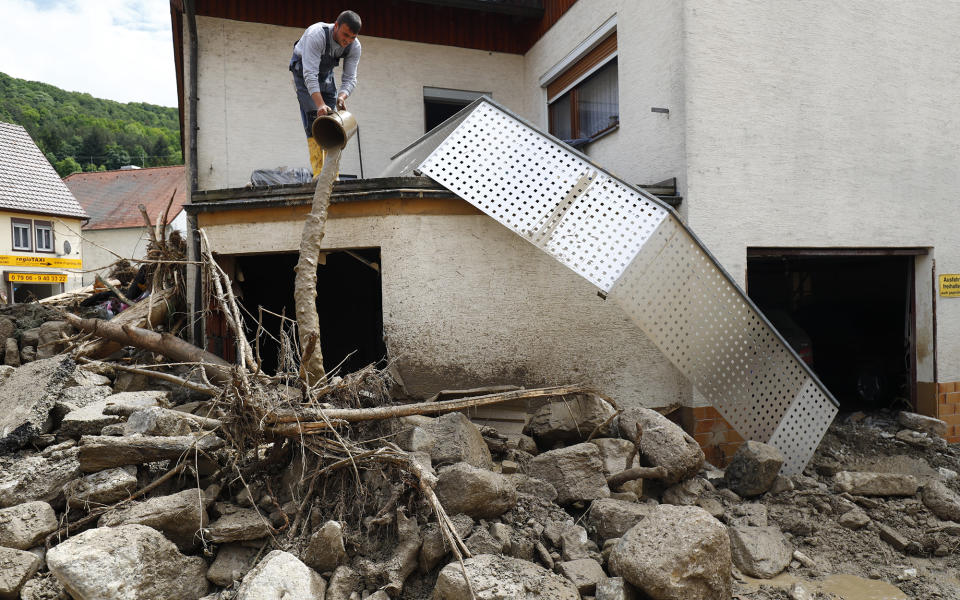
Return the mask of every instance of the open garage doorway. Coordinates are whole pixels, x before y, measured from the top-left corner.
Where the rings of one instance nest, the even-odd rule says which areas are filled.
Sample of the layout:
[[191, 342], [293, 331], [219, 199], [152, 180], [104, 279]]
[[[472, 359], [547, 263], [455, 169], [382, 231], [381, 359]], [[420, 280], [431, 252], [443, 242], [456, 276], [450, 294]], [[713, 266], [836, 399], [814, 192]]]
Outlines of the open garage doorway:
[[915, 256], [926, 252], [921, 249], [797, 249], [751, 248], [748, 252], [747, 293], [838, 400], [842, 411], [896, 408], [913, 410], [916, 405], [915, 310]]
[[[386, 352], [383, 336], [383, 326], [379, 247], [326, 252], [317, 271], [317, 301], [324, 369], [328, 372], [342, 363], [339, 373], [348, 373], [385, 358]], [[253, 318], [247, 317], [249, 326], [255, 327], [259, 307], [266, 309], [263, 314], [263, 327], [275, 336], [280, 329], [281, 319], [273, 314], [284, 314], [289, 318], [295, 318], [294, 291], [294, 269], [298, 260], [298, 253], [272, 253], [261, 255], [235, 257], [235, 278], [240, 292], [238, 300]], [[270, 336], [262, 336], [259, 349], [264, 371], [272, 374], [277, 370], [280, 347]]]

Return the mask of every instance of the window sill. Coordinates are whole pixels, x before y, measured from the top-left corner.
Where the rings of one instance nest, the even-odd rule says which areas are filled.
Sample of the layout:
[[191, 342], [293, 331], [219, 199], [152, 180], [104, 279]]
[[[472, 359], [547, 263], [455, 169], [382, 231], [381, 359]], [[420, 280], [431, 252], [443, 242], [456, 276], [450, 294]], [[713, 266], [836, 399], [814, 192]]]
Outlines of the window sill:
[[599, 132], [588, 138], [582, 138], [564, 141], [569, 145], [574, 148], [581, 151], [594, 142], [618, 130], [619, 128], [619, 122]]

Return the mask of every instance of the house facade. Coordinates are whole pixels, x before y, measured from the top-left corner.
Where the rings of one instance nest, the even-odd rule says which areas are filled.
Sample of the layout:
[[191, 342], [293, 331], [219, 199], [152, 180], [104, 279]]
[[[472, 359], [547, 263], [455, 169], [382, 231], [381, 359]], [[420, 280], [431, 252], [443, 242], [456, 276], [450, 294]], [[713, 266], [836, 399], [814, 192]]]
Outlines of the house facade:
[[[460, 105], [484, 93], [534, 125], [574, 145], [605, 169], [634, 184], [674, 181], [679, 214], [728, 272], [798, 349], [805, 346], [811, 365], [844, 407], [908, 406], [948, 421], [951, 441], [960, 441], [960, 300], [939, 282], [960, 270], [960, 247], [950, 211], [957, 192], [960, 121], [953, 99], [960, 90], [960, 49], [952, 41], [960, 6], [947, 0], [926, 0], [908, 5], [857, 0], [843, 3], [736, 0], [547, 0], [540, 2], [408, 2], [351, 4], [364, 19], [358, 89], [347, 102], [361, 126], [341, 162], [341, 173], [369, 179], [384, 171], [391, 157]], [[408, 357], [410, 380], [427, 381], [423, 373], [444, 373], [418, 390], [454, 383], [584, 380], [627, 402], [661, 407], [680, 400], [685, 422], [701, 443], [728, 453], [740, 440], [638, 330], [580, 281], [486, 218], [454, 200], [428, 210], [397, 195], [394, 205], [368, 204], [369, 215], [330, 219], [325, 243], [330, 249], [378, 248], [387, 354]], [[292, 45], [310, 22], [334, 19], [341, 5], [293, 2], [275, 10], [244, 2], [230, 4], [172, 1], [186, 147], [192, 151], [196, 203], [234, 201], [254, 168], [308, 164], [287, 62]], [[264, 207], [289, 230], [280, 235], [248, 222], [239, 237], [225, 210], [192, 211], [222, 255], [297, 249], [297, 219]]]
[[83, 261], [80, 232], [86, 214], [22, 126], [0, 122], [0, 303], [20, 303], [47, 297], [81, 286]]
[[186, 215], [181, 208], [187, 197], [185, 168], [181, 165], [140, 169], [125, 169], [101, 172], [75, 173], [65, 177], [64, 182], [89, 216], [82, 229], [83, 239], [82, 243], [86, 266], [83, 276], [83, 285], [93, 284], [97, 274], [105, 275], [113, 264], [122, 259], [141, 259], [145, 257], [150, 236], [139, 208], [142, 204], [153, 224], [166, 216], [168, 233], [175, 230], [186, 235]]

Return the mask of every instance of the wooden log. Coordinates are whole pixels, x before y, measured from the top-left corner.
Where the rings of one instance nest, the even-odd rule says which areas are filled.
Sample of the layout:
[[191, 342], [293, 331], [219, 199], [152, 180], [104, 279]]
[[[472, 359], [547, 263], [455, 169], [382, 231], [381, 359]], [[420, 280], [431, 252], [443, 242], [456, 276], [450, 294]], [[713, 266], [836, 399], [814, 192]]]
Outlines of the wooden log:
[[[122, 312], [113, 319], [109, 323], [119, 326], [124, 325], [132, 325], [136, 327], [145, 327], [149, 319], [149, 323], [163, 323], [166, 319], [170, 307], [173, 303], [176, 291], [173, 287], [157, 292], [154, 302], [141, 302]], [[98, 359], [106, 357], [121, 349], [124, 344], [108, 339], [100, 339], [81, 344], [77, 351], [77, 356]]]
[[211, 435], [199, 436], [174, 436], [170, 437], [156, 436], [85, 436], [81, 438], [78, 458], [82, 472], [95, 472], [110, 468], [166, 460], [192, 457], [194, 448], [203, 452], [209, 452], [223, 447], [225, 443], [223, 439]]
[[619, 488], [624, 482], [640, 479], [662, 479], [666, 477], [668, 473], [664, 467], [659, 466], [657, 467], [634, 467], [610, 476], [607, 480], [608, 487], [611, 489]]

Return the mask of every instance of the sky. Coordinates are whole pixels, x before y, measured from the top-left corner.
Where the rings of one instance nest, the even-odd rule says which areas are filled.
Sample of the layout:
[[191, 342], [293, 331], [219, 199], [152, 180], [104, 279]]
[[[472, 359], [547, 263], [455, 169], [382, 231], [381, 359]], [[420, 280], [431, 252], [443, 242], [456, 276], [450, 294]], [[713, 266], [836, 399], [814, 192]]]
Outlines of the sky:
[[86, 92], [95, 97], [125, 102], [144, 102], [171, 107], [177, 106], [177, 97], [169, 0], [0, 0], [0, 71], [12, 77], [47, 83], [69, 91]]

